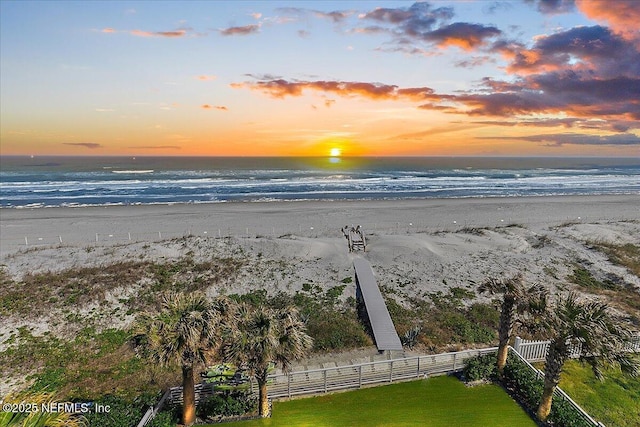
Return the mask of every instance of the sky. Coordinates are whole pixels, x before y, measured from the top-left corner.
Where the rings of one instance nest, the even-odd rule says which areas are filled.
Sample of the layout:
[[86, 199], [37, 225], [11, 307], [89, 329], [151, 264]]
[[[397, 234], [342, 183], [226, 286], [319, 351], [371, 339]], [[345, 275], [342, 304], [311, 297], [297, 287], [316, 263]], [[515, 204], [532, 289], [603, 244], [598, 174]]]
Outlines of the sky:
[[296, 156], [640, 156], [640, 1], [631, 0], [397, 1], [161, 1], [0, 1], [0, 155]]

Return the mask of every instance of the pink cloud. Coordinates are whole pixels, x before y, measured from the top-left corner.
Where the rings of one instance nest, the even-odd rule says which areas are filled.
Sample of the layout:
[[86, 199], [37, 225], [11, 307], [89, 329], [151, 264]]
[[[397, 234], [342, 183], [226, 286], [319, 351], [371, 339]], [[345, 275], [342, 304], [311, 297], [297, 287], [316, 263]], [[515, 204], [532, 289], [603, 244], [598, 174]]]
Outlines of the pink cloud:
[[231, 27], [221, 30], [220, 29], [220, 34], [224, 36], [247, 35], [259, 32], [260, 28], [260, 24], [250, 24], [252, 25], [240, 26]]
[[183, 37], [187, 35], [187, 31], [182, 29], [181, 30], [169, 31], [164, 31], [154, 32], [138, 30], [133, 30], [129, 32], [132, 35], [140, 37], [157, 37], [176, 38]]

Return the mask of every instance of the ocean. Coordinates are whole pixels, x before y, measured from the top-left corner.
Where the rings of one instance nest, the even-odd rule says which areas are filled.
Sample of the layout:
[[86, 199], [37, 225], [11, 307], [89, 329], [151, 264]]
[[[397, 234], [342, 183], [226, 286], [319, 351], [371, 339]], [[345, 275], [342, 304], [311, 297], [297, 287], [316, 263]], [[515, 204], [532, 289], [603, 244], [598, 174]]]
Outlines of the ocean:
[[73, 207], [115, 205], [242, 202], [257, 202], [309, 200], [451, 198], [621, 194], [640, 197], [640, 158], [550, 158], [458, 157], [362, 158], [273, 158], [177, 157], [50, 157], [4, 156], [0, 159], [0, 208]]

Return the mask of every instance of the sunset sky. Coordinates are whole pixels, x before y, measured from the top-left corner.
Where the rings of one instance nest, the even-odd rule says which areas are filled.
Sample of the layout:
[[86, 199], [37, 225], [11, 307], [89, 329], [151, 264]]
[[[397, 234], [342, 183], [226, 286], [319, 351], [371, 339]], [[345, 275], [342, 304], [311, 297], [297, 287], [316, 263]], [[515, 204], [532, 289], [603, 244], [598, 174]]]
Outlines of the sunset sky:
[[281, 2], [272, 1], [128, 2], [0, 1], [1, 87], [0, 154], [8, 155], [301, 156], [438, 156], [443, 155], [640, 156], [640, 1], [557, 0], [551, 1], [439, 1], [421, 2], [383, 1]]

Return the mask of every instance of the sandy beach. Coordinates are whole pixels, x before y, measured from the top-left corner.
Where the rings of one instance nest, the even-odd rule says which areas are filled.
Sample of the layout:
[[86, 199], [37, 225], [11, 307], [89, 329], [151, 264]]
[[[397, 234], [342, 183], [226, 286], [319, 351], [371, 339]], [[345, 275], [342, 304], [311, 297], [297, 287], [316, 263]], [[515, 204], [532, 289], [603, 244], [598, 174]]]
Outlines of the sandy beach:
[[[640, 202], [636, 196], [558, 197], [376, 201], [233, 203], [190, 205], [160, 205], [0, 210], [1, 264], [7, 274], [17, 281], [26, 274], [94, 266], [105, 266], [127, 260], [166, 262], [188, 257], [203, 261], [214, 257], [243, 259], [239, 275], [206, 290], [210, 295], [240, 293], [264, 288], [269, 292], [296, 292], [307, 282], [327, 289], [354, 275], [352, 263], [355, 256], [365, 256], [371, 263], [380, 286], [400, 303], [407, 298], [460, 287], [473, 290], [477, 283], [489, 277], [502, 277], [521, 272], [529, 283], [542, 283], [553, 292], [572, 289], [566, 280], [576, 265], [584, 266], [597, 278], [615, 278], [640, 290], [640, 279], [624, 268], [611, 263], [604, 254], [589, 247], [594, 242], [640, 245]], [[119, 299], [136, 295], [135, 286], [108, 288], [103, 302], [67, 307], [82, 315], [91, 315], [93, 320], [104, 327], [127, 327], [135, 316], [119, 312]], [[5, 347], [4, 341], [21, 326], [26, 326], [35, 334], [63, 335], [69, 331], [55, 309], [34, 310], [31, 316], [10, 316], [4, 319], [0, 328], [0, 351]], [[341, 228], [352, 224], [362, 225], [368, 241], [367, 252], [349, 253]], [[344, 291], [342, 298], [356, 295], [352, 283]]]
[[[413, 271], [416, 277], [427, 277], [440, 283], [446, 278], [446, 266], [459, 265], [469, 271], [455, 277], [459, 280], [472, 276], [520, 271], [514, 259], [543, 261], [541, 251], [531, 250], [536, 238], [547, 234], [553, 242], [554, 250], [569, 249], [570, 243], [602, 240], [614, 243], [640, 243], [640, 200], [635, 196], [567, 196], [557, 197], [364, 201], [190, 204], [0, 210], [0, 262], [14, 278], [28, 272], [57, 271], [65, 268], [107, 264], [132, 255], [153, 260], [181, 257], [190, 250], [189, 244], [177, 249], [176, 238], [214, 246], [225, 252], [223, 241], [238, 245], [250, 254], [294, 261], [295, 269], [303, 272], [311, 267], [307, 262], [338, 268], [344, 275], [350, 271], [353, 254], [349, 254], [341, 229], [345, 225], [362, 225], [368, 240], [367, 258], [382, 270], [395, 269]], [[238, 288], [247, 288], [246, 284], [237, 283]], [[474, 229], [486, 229], [482, 234]]]

